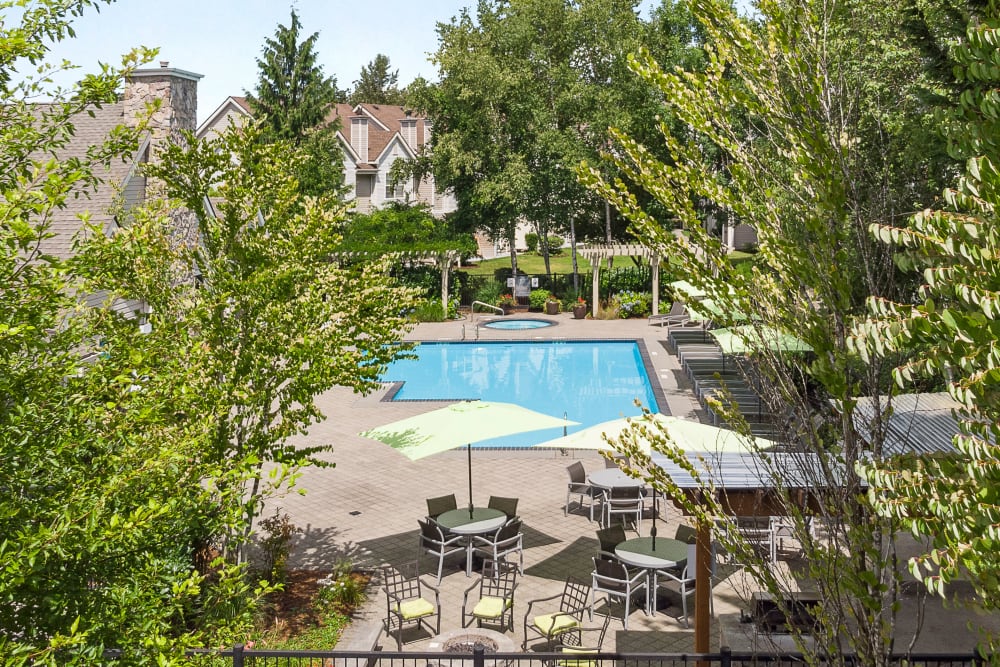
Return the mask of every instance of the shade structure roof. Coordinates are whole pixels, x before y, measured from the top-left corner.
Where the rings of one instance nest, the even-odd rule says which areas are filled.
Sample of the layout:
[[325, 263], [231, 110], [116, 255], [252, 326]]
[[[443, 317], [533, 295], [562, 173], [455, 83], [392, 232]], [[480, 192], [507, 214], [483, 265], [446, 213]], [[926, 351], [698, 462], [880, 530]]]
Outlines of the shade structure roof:
[[[886, 455], [953, 453], [957, 451], [953, 444], [953, 438], [960, 433], [958, 423], [952, 412], [962, 406], [946, 392], [900, 394], [891, 399], [892, 412], [889, 416], [883, 448]], [[876, 404], [874, 397], [858, 397], [856, 401], [856, 408], [853, 416], [855, 428], [868, 443], [872, 442], [869, 427], [873, 420]], [[884, 410], [887, 397], [881, 397], [879, 406]]]
[[690, 451], [686, 453], [687, 458], [702, 477], [702, 484], [695, 480], [689, 472], [666, 456], [655, 452], [651, 456], [652, 461], [666, 472], [680, 489], [701, 489], [703, 483], [709, 481], [719, 490], [734, 491], [752, 491], [773, 489], [777, 487], [776, 472], [780, 474], [781, 486], [785, 488], [813, 488], [822, 477], [819, 457], [815, 454], [799, 452], [770, 452], [763, 454], [744, 452], [702, 453]]
[[766, 350], [781, 352], [809, 352], [813, 349], [798, 337], [768, 326], [744, 325], [743, 326], [712, 330], [707, 333], [713, 336], [724, 354], [735, 355], [751, 354], [755, 351]]

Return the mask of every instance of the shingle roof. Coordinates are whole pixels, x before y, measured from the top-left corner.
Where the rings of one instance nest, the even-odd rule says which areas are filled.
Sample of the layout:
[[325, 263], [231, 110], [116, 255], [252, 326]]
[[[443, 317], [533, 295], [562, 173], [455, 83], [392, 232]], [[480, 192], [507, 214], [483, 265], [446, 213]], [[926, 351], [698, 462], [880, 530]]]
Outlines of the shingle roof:
[[362, 164], [374, 164], [396, 134], [401, 132], [403, 120], [416, 120], [417, 136], [417, 147], [422, 146], [425, 141], [425, 118], [408, 111], [404, 106], [388, 105], [360, 104], [353, 106], [343, 103], [332, 105], [327, 121], [341, 120], [341, 133], [349, 143], [351, 134], [350, 119], [363, 116], [375, 119], [388, 130], [373, 123], [368, 124], [368, 155], [360, 155]]
[[[83, 228], [79, 215], [89, 211], [91, 223], [99, 224], [106, 230], [115, 223], [109, 209], [132, 168], [132, 160], [115, 159], [107, 170], [97, 166], [95, 174], [102, 183], [89, 197], [81, 193], [79, 197], [69, 196], [65, 207], [53, 213], [50, 230], [55, 236], [42, 242], [41, 252], [63, 258], [71, 257], [73, 241]], [[93, 117], [82, 113], [72, 120], [76, 131], [68, 144], [57, 153], [57, 159], [67, 159], [73, 157], [84, 157], [89, 147], [105, 142], [112, 130], [123, 122], [124, 104], [116, 103], [93, 109]]]

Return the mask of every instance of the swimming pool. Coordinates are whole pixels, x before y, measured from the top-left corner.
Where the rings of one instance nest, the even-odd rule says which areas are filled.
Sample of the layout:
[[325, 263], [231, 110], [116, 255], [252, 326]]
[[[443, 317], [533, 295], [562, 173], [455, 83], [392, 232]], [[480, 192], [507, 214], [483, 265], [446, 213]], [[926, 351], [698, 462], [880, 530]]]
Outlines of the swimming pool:
[[[624, 416], [638, 416], [642, 411], [634, 405], [635, 398], [655, 412], [659, 407], [643, 358], [644, 351], [636, 341], [483, 341], [447, 343], [425, 342], [416, 347], [417, 359], [401, 359], [389, 365], [382, 381], [403, 383], [390, 399], [394, 401], [421, 400], [456, 400], [478, 399], [510, 402], [554, 416], [565, 416], [581, 425], [569, 427], [568, 432]], [[475, 443], [477, 447], [504, 448], [522, 448], [563, 435], [562, 428], [556, 428]]]

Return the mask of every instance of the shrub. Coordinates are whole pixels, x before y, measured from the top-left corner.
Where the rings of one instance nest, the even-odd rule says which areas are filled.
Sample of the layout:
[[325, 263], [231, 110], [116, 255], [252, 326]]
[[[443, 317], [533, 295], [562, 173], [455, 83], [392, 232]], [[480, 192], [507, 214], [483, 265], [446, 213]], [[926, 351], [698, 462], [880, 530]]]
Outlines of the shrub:
[[641, 317], [648, 316], [651, 310], [651, 297], [650, 293], [626, 291], [613, 296], [609, 304], [609, 310], [613, 307], [617, 310], [618, 318], [625, 319], [632, 317]]
[[263, 571], [267, 579], [272, 583], [280, 583], [286, 580], [288, 558], [291, 551], [291, 544], [295, 534], [302, 531], [291, 522], [289, 514], [280, 515], [276, 512], [274, 516], [263, 519], [259, 522], [260, 528], [267, 532], [267, 536], [260, 540], [259, 545], [263, 555]]
[[563, 238], [557, 235], [548, 235], [547, 240], [548, 250], [550, 255], [557, 255], [561, 254], [563, 250], [562, 247], [564, 242]]
[[503, 292], [501, 284], [495, 281], [491, 281], [484, 284], [476, 291], [474, 300], [489, 304], [496, 304]]
[[531, 290], [529, 297], [529, 308], [541, 310], [544, 309], [546, 303], [549, 299], [550, 294], [547, 290], [541, 289]]
[[317, 612], [321, 613], [325, 611], [349, 611], [359, 606], [365, 599], [364, 581], [359, 577], [354, 575], [352, 562], [343, 559], [335, 565], [329, 578], [320, 581], [321, 586], [314, 600], [314, 606]]
[[525, 234], [525, 242], [528, 252], [536, 253], [538, 249], [539, 239], [539, 235], [532, 232]]

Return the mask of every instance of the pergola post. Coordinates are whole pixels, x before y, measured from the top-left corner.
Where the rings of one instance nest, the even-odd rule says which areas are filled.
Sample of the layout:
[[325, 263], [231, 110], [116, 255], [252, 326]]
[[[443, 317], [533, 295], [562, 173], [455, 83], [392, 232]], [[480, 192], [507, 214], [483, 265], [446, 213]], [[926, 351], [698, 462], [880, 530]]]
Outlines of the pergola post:
[[659, 315], [659, 268], [660, 264], [658, 255], [654, 255], [650, 260], [652, 275], [652, 315]]
[[707, 522], [702, 520], [697, 527], [696, 550], [695, 601], [695, 653], [708, 653], [710, 649], [710, 599], [712, 582], [711, 577], [711, 564], [712, 560], [711, 537], [712, 526]]
[[592, 261], [592, 315], [595, 319], [598, 314], [599, 286], [600, 261]]
[[449, 295], [448, 291], [449, 285], [449, 272], [451, 261], [451, 253], [442, 253], [439, 257], [439, 263], [441, 267], [441, 287], [442, 297], [443, 319], [447, 320], [448, 316], [448, 311]]

